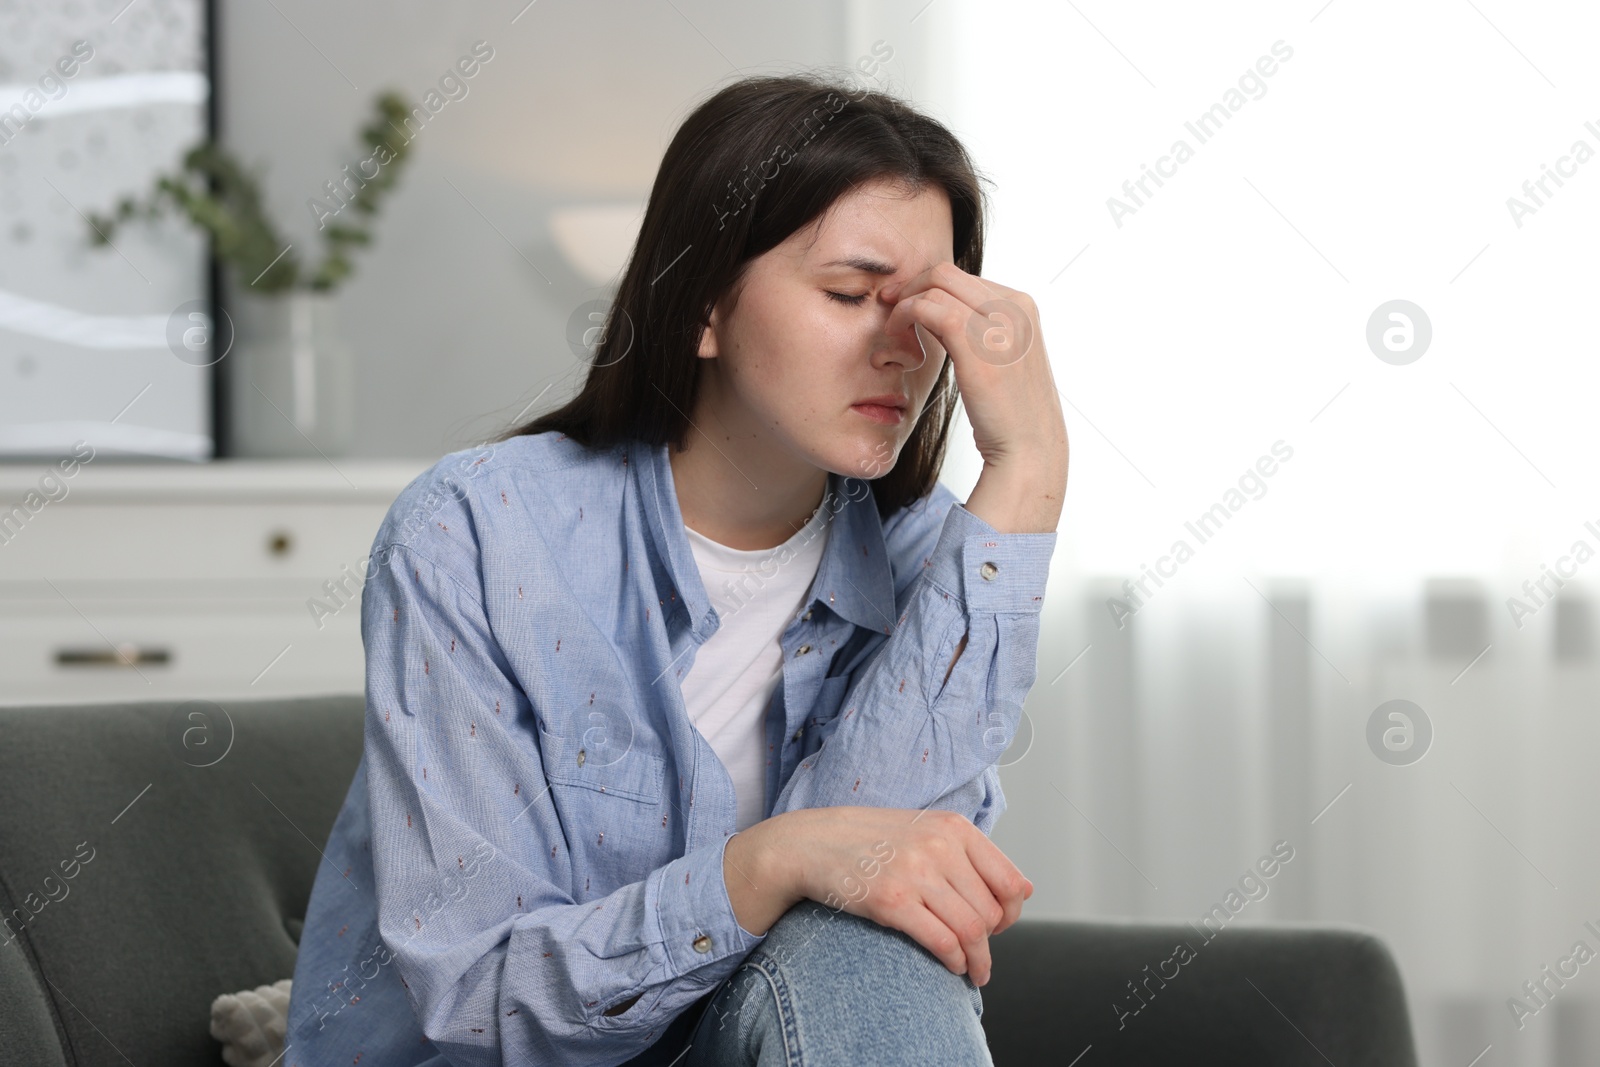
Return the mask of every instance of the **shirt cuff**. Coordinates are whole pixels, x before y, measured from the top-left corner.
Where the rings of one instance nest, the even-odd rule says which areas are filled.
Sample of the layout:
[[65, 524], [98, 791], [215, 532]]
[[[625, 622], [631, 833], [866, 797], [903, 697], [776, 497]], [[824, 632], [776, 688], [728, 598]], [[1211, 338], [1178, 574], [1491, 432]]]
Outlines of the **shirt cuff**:
[[656, 905], [664, 949], [675, 974], [685, 974], [729, 956], [745, 955], [764, 940], [766, 935], [749, 934], [739, 925], [726, 888], [723, 872], [725, 850], [733, 835], [729, 834], [720, 844], [702, 846], [664, 865], [657, 874]]
[[1049, 565], [1058, 537], [1058, 533], [1002, 533], [956, 501], [948, 510], [940, 536], [925, 568], [928, 580], [946, 594], [957, 599], [965, 609], [977, 611], [1038, 614], [1042, 609]]

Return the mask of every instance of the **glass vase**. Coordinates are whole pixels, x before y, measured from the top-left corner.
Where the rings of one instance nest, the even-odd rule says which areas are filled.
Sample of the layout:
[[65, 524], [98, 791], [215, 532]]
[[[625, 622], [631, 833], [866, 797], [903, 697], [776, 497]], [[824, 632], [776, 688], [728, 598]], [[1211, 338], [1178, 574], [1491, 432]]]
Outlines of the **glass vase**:
[[339, 330], [333, 295], [301, 289], [279, 294], [241, 293], [227, 307], [235, 333], [230, 372], [231, 451], [234, 456], [255, 458], [330, 457], [345, 454], [353, 438], [353, 354]]

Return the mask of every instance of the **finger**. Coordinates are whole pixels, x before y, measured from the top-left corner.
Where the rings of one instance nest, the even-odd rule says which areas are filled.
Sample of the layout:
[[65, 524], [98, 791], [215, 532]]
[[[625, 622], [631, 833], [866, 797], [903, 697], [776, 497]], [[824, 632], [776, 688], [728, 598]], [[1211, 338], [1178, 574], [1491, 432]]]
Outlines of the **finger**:
[[991, 936], [1002, 932], [1017, 921], [1021, 917], [1022, 902], [1030, 898], [1034, 889], [1032, 881], [1028, 881], [1017, 906], [1015, 914], [1008, 914], [991, 934]]
[[947, 879], [952, 887], [984, 921], [987, 934], [994, 934], [1005, 923], [1010, 913], [1004, 902], [998, 899], [979, 875], [970, 867], [970, 863], [958, 862], [952, 864], [946, 872]]
[[966, 953], [956, 933], [921, 901], [885, 917], [891, 920], [882, 923], [901, 930], [910, 936], [952, 972], [958, 974], [967, 973], [968, 965]]
[[902, 282], [885, 287], [886, 299], [899, 300], [934, 289], [943, 289], [973, 308], [997, 296], [996, 287], [979, 277], [962, 270], [951, 261], [932, 265]]
[[1009, 898], [998, 894], [972, 869], [961, 876], [970, 880], [970, 885], [951, 877], [950, 882], [985, 918], [994, 917], [989, 922], [989, 936], [1000, 933], [1022, 916], [1022, 894]]
[[1015, 901], [1019, 910], [1028, 882], [1016, 866], [993, 841], [973, 826], [973, 833], [961, 835], [970, 861], [1001, 905], [1008, 908]]
[[966, 971], [975, 985], [984, 985], [988, 980], [992, 969], [988, 945], [989, 924], [981, 913], [976, 910], [954, 889], [948, 885], [928, 891], [925, 895], [927, 905], [959, 940], [966, 959]]
[[[956, 864], [957, 869], [948, 876], [952, 887], [979, 916], [985, 926], [985, 938], [995, 935], [1009, 925], [1010, 912], [994, 896], [980, 877], [969, 867], [959, 869], [964, 865]], [[987, 940], [985, 940], [985, 955], [987, 955]], [[973, 973], [977, 974], [977, 967], [973, 966]], [[969, 962], [972, 953], [969, 948]]]
[[1013, 924], [1020, 916], [1022, 908], [1022, 897], [1020, 894], [1009, 900], [998, 896], [994, 898], [999, 906], [1000, 917], [990, 931], [991, 935], [1000, 933]]
[[944, 290], [933, 290], [899, 302], [885, 321], [884, 332], [891, 337], [919, 326], [933, 336], [947, 352], [951, 347], [951, 340], [959, 335], [976, 311]]

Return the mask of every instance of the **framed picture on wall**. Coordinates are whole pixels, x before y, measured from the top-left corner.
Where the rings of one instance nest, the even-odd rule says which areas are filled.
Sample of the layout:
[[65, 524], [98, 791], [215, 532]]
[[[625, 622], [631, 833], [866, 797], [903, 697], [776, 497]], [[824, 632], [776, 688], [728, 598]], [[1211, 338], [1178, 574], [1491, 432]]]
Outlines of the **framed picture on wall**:
[[214, 127], [207, 0], [81, 0], [12, 3], [0, 2], [0, 460], [93, 455], [200, 461], [216, 455], [212, 396], [216, 360], [209, 350], [212, 282], [210, 243], [190, 222], [174, 214], [117, 228], [111, 245], [93, 243], [92, 214], [109, 215], [123, 197], [147, 195], [158, 175], [177, 171], [184, 152], [210, 135]]

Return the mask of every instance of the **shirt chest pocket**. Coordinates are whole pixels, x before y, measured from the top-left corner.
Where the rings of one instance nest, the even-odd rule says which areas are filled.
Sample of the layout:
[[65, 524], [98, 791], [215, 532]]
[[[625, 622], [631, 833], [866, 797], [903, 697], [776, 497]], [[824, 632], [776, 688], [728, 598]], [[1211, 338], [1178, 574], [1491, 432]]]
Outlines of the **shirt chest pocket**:
[[618, 752], [615, 745], [601, 745], [591, 750], [581, 738], [570, 738], [551, 733], [540, 727], [539, 737], [546, 778], [553, 784], [581, 787], [604, 795], [620, 797], [643, 803], [658, 803], [662, 795], [665, 761], [662, 756], [630, 747]]
[[803, 718], [798, 759], [805, 759], [820, 749], [823, 743], [836, 730], [842, 709], [841, 705], [852, 678], [848, 674], [822, 679], [818, 693], [811, 708]]

